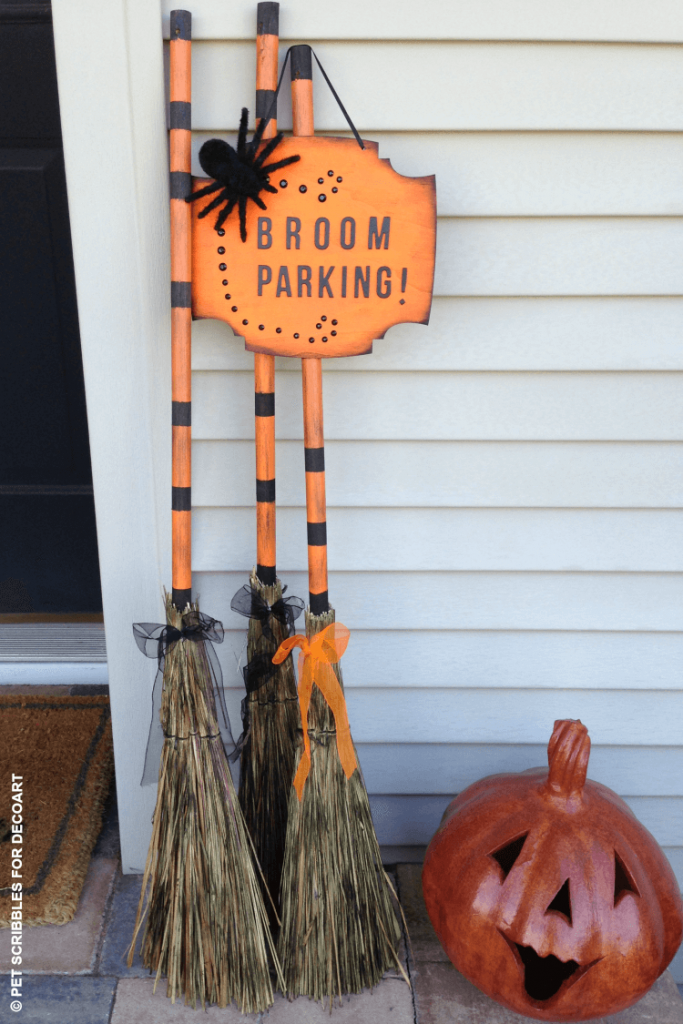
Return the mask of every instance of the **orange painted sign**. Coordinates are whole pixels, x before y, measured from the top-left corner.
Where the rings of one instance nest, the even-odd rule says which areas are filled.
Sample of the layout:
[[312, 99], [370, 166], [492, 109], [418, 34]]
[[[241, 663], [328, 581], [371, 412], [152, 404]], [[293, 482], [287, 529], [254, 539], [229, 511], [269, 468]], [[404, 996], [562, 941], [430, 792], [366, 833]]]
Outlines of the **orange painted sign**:
[[[373, 339], [381, 338], [389, 327], [404, 322], [428, 323], [431, 304], [435, 254], [436, 222], [435, 177], [409, 178], [395, 172], [387, 159], [379, 159], [377, 143], [367, 142], [363, 151], [353, 139], [310, 137], [285, 138], [277, 150], [276, 159], [299, 153], [300, 161], [274, 173], [270, 182], [278, 188], [278, 194], [261, 193], [268, 209], [263, 211], [250, 202], [247, 208], [247, 242], [240, 241], [237, 209], [228, 217], [219, 233], [214, 229], [216, 214], [197, 216], [210, 200], [193, 202], [192, 251], [192, 310], [196, 318], [214, 318], [226, 321], [238, 335], [243, 336], [248, 350], [276, 355], [307, 357], [339, 357], [371, 352]], [[202, 188], [209, 179], [193, 179], [194, 190]]]

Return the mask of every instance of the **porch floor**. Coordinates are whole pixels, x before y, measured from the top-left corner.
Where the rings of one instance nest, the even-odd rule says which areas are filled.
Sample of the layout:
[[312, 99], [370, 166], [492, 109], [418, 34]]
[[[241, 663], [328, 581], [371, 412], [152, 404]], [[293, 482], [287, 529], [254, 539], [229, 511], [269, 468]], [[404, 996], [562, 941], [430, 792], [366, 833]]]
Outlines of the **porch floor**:
[[[163, 979], [153, 994], [153, 981], [137, 959], [129, 969], [125, 962], [140, 892], [141, 876], [121, 873], [116, 803], [112, 792], [103, 828], [95, 848], [75, 919], [67, 925], [27, 929], [24, 936], [22, 1008], [13, 1018], [20, 1024], [159, 1024], [205, 1020], [200, 1011], [166, 999]], [[399, 864], [391, 868], [412, 940], [408, 952], [402, 944], [401, 960], [412, 985], [410, 989], [397, 969], [389, 972], [375, 990], [348, 997], [332, 1011], [335, 1024], [522, 1024], [529, 1019], [509, 1012], [483, 995], [451, 966], [430, 925], [421, 896], [419, 864]], [[601, 1021], [611, 1024], [683, 1024], [683, 986], [677, 986], [667, 971], [638, 1005]], [[232, 1024], [322, 1024], [330, 1019], [330, 1010], [302, 997], [292, 1002], [277, 994], [273, 1007], [265, 1013], [245, 1017], [234, 1006], [226, 1009], [209, 1008], [208, 1019]], [[10, 974], [9, 930], [0, 930], [0, 974]], [[9, 977], [4, 978], [2, 1003], [10, 1004]]]

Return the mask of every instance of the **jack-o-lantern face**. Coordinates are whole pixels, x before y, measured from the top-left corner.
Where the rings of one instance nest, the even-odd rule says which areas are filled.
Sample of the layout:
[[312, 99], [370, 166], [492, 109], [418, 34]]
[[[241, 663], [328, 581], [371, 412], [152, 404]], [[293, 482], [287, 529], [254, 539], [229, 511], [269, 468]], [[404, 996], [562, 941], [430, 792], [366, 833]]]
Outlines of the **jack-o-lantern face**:
[[428, 849], [422, 876], [426, 906], [441, 943], [454, 965], [486, 994], [511, 1009], [531, 1017], [555, 1021], [577, 1021], [617, 1012], [633, 1004], [647, 991], [675, 955], [683, 930], [683, 905], [672, 870], [653, 837], [635, 818], [626, 804], [608, 788], [585, 779], [591, 742], [581, 722], [557, 721], [548, 749], [549, 768], [486, 778], [474, 784], [452, 801]]

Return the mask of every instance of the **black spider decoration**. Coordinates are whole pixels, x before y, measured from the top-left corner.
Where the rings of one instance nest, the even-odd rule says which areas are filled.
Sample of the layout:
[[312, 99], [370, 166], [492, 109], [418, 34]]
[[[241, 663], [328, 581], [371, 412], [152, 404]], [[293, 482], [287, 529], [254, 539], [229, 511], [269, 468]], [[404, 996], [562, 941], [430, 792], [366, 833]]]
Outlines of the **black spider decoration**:
[[240, 235], [242, 242], [246, 241], [246, 214], [247, 202], [250, 198], [262, 210], [268, 209], [258, 194], [263, 190], [276, 194], [279, 190], [269, 183], [268, 174], [300, 160], [298, 154], [270, 164], [264, 164], [283, 139], [283, 134], [279, 133], [268, 141], [259, 154], [258, 149], [261, 142], [267, 119], [261, 119], [250, 142], [247, 145], [248, 110], [243, 107], [240, 122], [237, 150], [226, 142], [218, 139], [210, 139], [201, 146], [199, 159], [202, 169], [215, 180], [211, 184], [187, 197], [185, 201], [190, 202], [207, 196], [219, 190], [219, 194], [198, 214], [201, 219], [214, 209], [224, 203], [216, 221], [215, 230], [219, 230], [234, 208], [238, 205], [240, 222]]

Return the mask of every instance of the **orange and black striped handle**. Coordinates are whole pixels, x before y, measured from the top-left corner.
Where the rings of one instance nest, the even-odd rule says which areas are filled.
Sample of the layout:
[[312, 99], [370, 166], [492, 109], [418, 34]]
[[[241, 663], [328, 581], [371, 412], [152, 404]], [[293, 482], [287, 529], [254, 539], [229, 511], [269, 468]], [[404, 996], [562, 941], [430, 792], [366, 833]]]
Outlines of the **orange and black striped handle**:
[[[262, 585], [273, 586], [276, 581], [276, 516], [275, 493], [275, 423], [274, 394], [275, 364], [273, 355], [256, 353], [254, 358], [255, 386], [256, 493], [257, 525], [257, 561], [256, 574]], [[277, 85], [279, 38], [279, 2], [260, 2], [257, 8], [256, 121], [260, 121], [271, 111]], [[264, 130], [263, 139], [271, 138], [277, 133], [276, 118], [272, 117]]]
[[172, 599], [177, 610], [183, 610], [192, 598], [191, 565], [191, 220], [191, 210], [184, 198], [191, 193], [191, 13], [177, 9], [171, 12], [170, 27], [170, 169], [171, 275], [172, 433]]
[[[302, 358], [302, 368], [306, 494], [308, 545], [309, 605], [312, 615], [321, 615], [329, 610], [327, 568], [327, 546], [322, 382], [322, 363], [320, 358]], [[314, 123], [311, 48], [305, 44], [291, 48], [291, 79], [293, 114], [293, 135], [298, 136], [310, 136], [314, 134]]]

